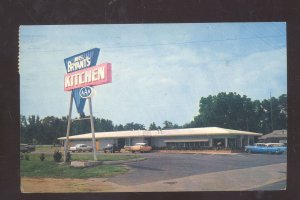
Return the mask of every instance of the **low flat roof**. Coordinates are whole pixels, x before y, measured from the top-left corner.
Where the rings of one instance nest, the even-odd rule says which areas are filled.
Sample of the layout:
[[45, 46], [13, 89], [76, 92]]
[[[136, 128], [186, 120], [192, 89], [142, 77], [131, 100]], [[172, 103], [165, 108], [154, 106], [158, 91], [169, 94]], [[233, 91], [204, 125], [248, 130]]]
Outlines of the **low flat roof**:
[[274, 130], [273, 132], [268, 134], [264, 135], [258, 139], [276, 138], [287, 138], [287, 130]]
[[[122, 138], [143, 137], [158, 137], [181, 136], [198, 136], [202, 135], [204, 136], [223, 135], [241, 135], [258, 136], [262, 136], [262, 134], [261, 133], [257, 133], [245, 131], [235, 130], [216, 127], [206, 127], [204, 128], [194, 128], [182, 129], [160, 130], [151, 130], [153, 131], [143, 130], [122, 131], [106, 132], [99, 132], [95, 133], [95, 137], [96, 139], [105, 138]], [[86, 133], [88, 134], [83, 134], [79, 135], [69, 136], [69, 139], [73, 140], [86, 139], [92, 139], [92, 134], [90, 133]], [[57, 139], [60, 140], [64, 140], [67, 138], [65, 137], [61, 137]]]

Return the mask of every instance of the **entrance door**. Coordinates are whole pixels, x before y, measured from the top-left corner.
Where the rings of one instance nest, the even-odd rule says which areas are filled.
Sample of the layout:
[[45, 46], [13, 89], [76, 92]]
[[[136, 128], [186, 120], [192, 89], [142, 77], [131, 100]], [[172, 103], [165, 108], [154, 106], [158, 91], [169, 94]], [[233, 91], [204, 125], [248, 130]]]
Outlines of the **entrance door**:
[[125, 145], [125, 138], [118, 138], [117, 141], [117, 145], [123, 148]]
[[100, 151], [100, 141], [98, 140], [96, 140], [96, 151]]
[[146, 137], [145, 140], [146, 143], [150, 146], [151, 146], [151, 138], [150, 137]]
[[225, 139], [223, 138], [214, 138], [213, 141], [213, 147], [223, 147], [221, 148], [225, 147]]

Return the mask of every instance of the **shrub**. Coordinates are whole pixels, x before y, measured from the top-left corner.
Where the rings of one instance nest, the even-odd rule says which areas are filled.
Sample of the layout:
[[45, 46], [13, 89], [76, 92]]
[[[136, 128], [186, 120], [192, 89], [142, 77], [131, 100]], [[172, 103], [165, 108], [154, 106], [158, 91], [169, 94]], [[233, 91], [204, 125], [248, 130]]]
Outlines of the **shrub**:
[[41, 161], [44, 161], [45, 157], [45, 154], [43, 153], [41, 153], [40, 157], [39, 157]]
[[30, 156], [29, 153], [25, 153], [25, 160], [30, 160]]
[[62, 153], [60, 152], [58, 151], [60, 150], [55, 150], [53, 156], [55, 162], [60, 162], [60, 161], [62, 157]]
[[22, 153], [20, 153], [20, 160], [23, 160], [24, 158], [24, 154]]
[[70, 162], [71, 160], [71, 153], [69, 152], [67, 152], [66, 158], [66, 162]]

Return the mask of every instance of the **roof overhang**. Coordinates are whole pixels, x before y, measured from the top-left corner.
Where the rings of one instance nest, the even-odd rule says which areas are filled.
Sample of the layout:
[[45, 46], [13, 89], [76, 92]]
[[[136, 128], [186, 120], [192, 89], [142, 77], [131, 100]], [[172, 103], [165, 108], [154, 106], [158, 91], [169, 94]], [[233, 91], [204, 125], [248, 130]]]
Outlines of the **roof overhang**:
[[207, 139], [187, 139], [183, 140], [164, 140], [165, 143], [169, 143], [182, 142], [209, 142], [209, 140]]
[[[208, 127], [206, 128], [196, 128], [182, 129], [160, 130], [149, 131], [145, 130], [124, 131], [106, 132], [101, 132], [95, 133], [95, 138], [97, 139], [112, 138], [127, 138], [148, 137], [160, 137], [183, 136], [215, 136], [219, 135], [226, 136], [231, 136], [235, 135], [244, 136], [261, 136], [264, 134], [245, 131], [236, 130], [220, 128], [216, 127]], [[69, 136], [69, 139], [73, 140], [88, 139], [92, 139], [92, 135], [93, 134], [89, 133], [88, 134], [84, 134], [72, 136]], [[60, 140], [64, 140], [67, 138], [65, 137], [61, 137], [57, 139]]]

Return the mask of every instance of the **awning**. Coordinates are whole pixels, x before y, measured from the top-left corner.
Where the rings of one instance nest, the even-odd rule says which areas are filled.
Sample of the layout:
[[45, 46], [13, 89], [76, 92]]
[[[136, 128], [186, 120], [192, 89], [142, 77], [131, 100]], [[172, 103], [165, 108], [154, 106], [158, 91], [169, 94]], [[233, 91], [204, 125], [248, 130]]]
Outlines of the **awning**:
[[164, 140], [165, 143], [169, 143], [174, 142], [172, 143], [177, 142], [207, 142], [210, 140], [206, 139], [187, 139], [183, 140]]

